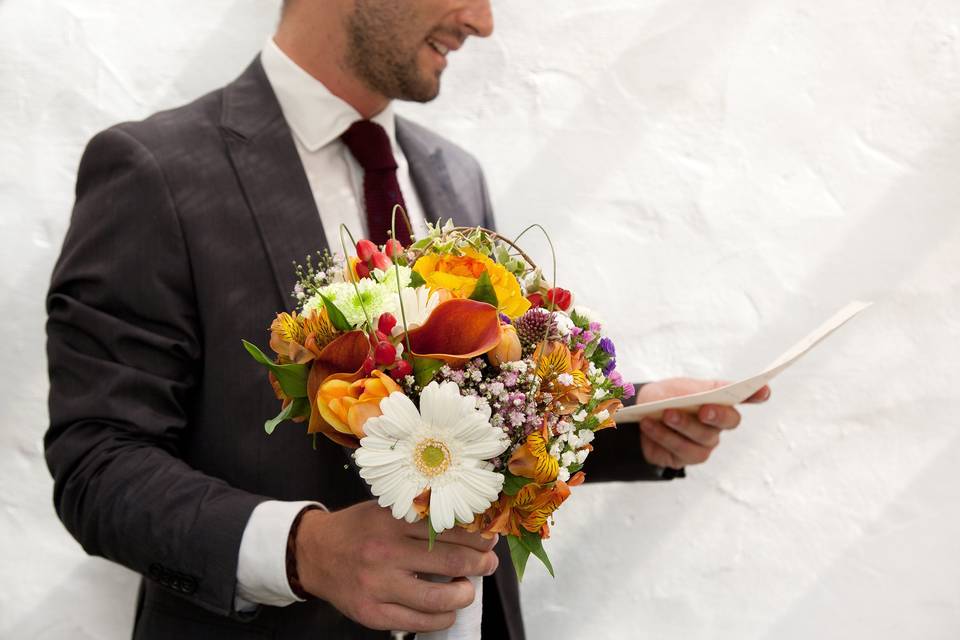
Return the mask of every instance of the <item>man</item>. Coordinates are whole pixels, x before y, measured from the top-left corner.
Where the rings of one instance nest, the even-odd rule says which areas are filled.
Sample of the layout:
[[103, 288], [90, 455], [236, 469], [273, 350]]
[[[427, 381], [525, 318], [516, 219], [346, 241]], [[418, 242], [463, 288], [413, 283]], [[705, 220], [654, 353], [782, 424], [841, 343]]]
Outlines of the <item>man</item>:
[[[59, 517], [89, 553], [105, 556], [143, 574], [135, 638], [381, 638], [389, 628], [422, 631], [446, 628], [475, 595], [467, 580], [438, 584], [418, 579], [419, 574], [491, 576], [484, 591], [484, 636], [494, 638], [523, 638], [516, 578], [503, 546], [461, 531], [450, 532], [428, 553], [425, 524], [407, 525], [375, 505], [342, 449], [326, 441], [312, 451], [299, 428], [287, 427], [266, 438], [257, 426], [276, 409], [260, 369], [240, 349], [240, 338], [261, 336], [274, 311], [289, 305], [294, 276], [290, 263], [326, 246], [337, 250], [340, 221], [377, 238], [386, 234], [382, 215], [372, 203], [389, 190], [399, 190], [417, 230], [425, 221], [452, 216], [462, 225], [494, 225], [482, 172], [472, 157], [434, 134], [391, 113], [393, 99], [427, 101], [436, 96], [447, 56], [471, 36], [487, 37], [494, 26], [486, 0], [289, 0], [275, 37], [237, 81], [186, 106], [101, 132], [91, 141], [81, 162], [73, 217], [48, 295], [51, 424], [45, 442]], [[640, 435], [628, 426], [601, 437], [587, 469], [593, 481], [673, 478], [684, 465], [705, 461], [723, 429], [736, 427], [740, 415], [731, 407], [709, 406], [695, 416], [679, 413], [644, 422]], [[644, 385], [639, 396], [644, 401], [701, 390], [716, 383], [680, 379]]]

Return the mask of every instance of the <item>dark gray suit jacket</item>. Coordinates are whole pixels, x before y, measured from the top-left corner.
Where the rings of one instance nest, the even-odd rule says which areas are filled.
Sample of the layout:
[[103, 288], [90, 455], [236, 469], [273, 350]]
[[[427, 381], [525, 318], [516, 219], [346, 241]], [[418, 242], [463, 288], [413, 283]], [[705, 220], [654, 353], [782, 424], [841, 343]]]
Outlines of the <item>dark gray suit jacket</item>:
[[[320, 600], [280, 608], [261, 607], [254, 617], [233, 612], [239, 544], [250, 513], [260, 501], [316, 499], [335, 510], [370, 498], [366, 487], [350, 466], [346, 451], [324, 440], [313, 451], [302, 427], [287, 424], [267, 438], [259, 426], [278, 409], [262, 371], [241, 348], [241, 337], [264, 343], [274, 312], [292, 306], [293, 263], [326, 246], [321, 222], [289, 130], [257, 59], [236, 81], [181, 108], [110, 128], [91, 139], [80, 164], [74, 212], [48, 295], [49, 427], [45, 440], [47, 462], [55, 481], [54, 502], [61, 520], [88, 553], [103, 556], [143, 574], [135, 638], [382, 638], [387, 634], [363, 629]], [[428, 218], [453, 217], [460, 225], [494, 225], [481, 168], [469, 154], [416, 124], [398, 118], [397, 137], [408, 159], [413, 180]], [[636, 431], [622, 427], [602, 434], [587, 467], [589, 480], [659, 479], [661, 474], [642, 460]], [[503, 548], [500, 569], [484, 588], [486, 637], [523, 638], [516, 577]]]

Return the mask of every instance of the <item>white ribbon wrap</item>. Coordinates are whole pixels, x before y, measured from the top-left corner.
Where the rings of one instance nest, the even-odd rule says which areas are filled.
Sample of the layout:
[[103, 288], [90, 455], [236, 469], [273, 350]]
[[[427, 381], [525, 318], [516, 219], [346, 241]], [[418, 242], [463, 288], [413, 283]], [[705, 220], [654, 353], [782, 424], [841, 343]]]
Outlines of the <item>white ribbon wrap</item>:
[[[483, 595], [483, 578], [475, 576], [467, 578], [475, 588], [475, 597], [473, 602], [463, 609], [457, 611], [456, 620], [452, 627], [446, 630], [422, 633], [416, 634], [416, 640], [480, 640], [481, 636], [482, 603]], [[437, 582], [450, 582], [450, 577], [430, 575], [422, 578]]]

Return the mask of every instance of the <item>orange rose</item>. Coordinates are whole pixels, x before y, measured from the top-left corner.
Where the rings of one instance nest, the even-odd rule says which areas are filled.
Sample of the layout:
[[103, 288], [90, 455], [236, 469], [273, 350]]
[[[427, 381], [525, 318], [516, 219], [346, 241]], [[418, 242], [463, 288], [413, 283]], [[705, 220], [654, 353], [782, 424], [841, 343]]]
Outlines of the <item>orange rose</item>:
[[317, 407], [323, 419], [338, 432], [355, 435], [358, 439], [364, 437], [363, 426], [367, 419], [383, 415], [379, 408], [380, 402], [394, 392], [401, 391], [400, 386], [382, 371], [374, 370], [370, 378], [362, 378], [353, 382], [337, 379], [327, 380], [321, 384], [317, 396]]

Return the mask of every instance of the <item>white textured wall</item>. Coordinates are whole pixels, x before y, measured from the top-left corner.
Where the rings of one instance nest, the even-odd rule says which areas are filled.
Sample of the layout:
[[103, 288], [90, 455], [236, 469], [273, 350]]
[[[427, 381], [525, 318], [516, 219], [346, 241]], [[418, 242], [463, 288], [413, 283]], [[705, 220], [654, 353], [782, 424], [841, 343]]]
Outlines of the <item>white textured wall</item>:
[[[954, 0], [555, 0], [495, 3], [497, 34], [454, 55], [439, 101], [400, 109], [459, 141], [484, 161], [502, 226], [512, 232], [539, 220], [551, 229], [561, 255], [561, 280], [581, 291], [580, 302], [605, 310], [627, 371], [638, 380], [670, 375], [727, 376], [750, 373], [851, 297], [874, 299], [879, 305], [779, 379], [769, 405], [747, 409], [744, 427], [729, 436], [709, 463], [670, 485], [584, 486], [561, 511], [550, 547], [559, 578], [554, 581], [533, 565], [523, 589], [530, 638], [953, 638], [960, 637], [960, 403], [956, 389], [960, 334], [960, 5]], [[130, 3], [113, 0], [3, 0], [0, 4], [0, 329], [6, 354], [0, 366], [0, 637], [118, 639], [129, 636], [135, 581], [130, 573], [85, 555], [54, 518], [40, 441], [46, 421], [42, 296], [68, 220], [77, 163], [85, 140], [104, 126], [177, 105], [228, 81], [244, 67], [274, 25], [275, 1], [219, 0]]]

